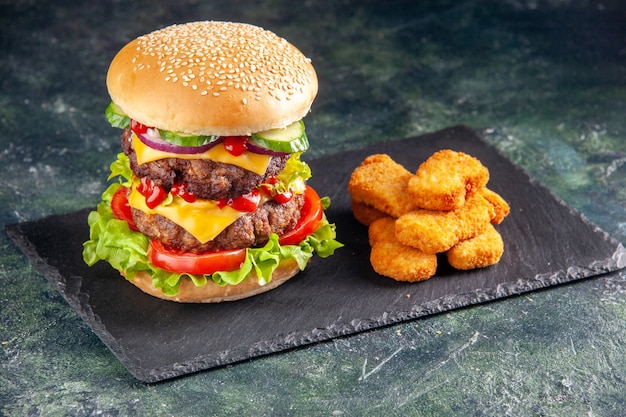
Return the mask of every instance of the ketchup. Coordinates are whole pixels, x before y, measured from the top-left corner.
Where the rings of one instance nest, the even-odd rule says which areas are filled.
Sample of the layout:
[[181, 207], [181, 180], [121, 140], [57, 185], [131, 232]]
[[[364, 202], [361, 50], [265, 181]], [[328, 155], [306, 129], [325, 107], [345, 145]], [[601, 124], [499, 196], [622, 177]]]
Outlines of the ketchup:
[[239, 156], [245, 152], [248, 148], [247, 146], [248, 140], [248, 136], [228, 136], [224, 137], [223, 146], [228, 152], [234, 156]]
[[167, 194], [164, 188], [160, 186], [155, 184], [151, 179], [147, 177], [143, 177], [140, 181], [140, 185], [137, 187], [137, 191], [146, 198], [146, 204], [150, 209], [154, 209], [156, 207], [166, 198]]

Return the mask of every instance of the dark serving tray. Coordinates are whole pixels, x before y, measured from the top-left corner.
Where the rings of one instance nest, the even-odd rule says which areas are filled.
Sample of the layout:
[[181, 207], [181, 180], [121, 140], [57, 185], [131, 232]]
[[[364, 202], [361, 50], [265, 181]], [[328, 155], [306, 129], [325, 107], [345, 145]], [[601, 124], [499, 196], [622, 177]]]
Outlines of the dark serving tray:
[[[399, 322], [614, 271], [626, 266], [626, 253], [622, 245], [569, 207], [485, 142], [472, 129], [459, 126], [409, 139], [372, 145], [362, 150], [350, 151], [310, 161], [313, 177], [310, 182], [320, 194], [330, 196], [333, 202], [326, 216], [337, 225], [338, 239], [346, 245], [325, 261], [315, 257], [306, 270], [275, 290], [241, 301], [204, 305], [181, 304], [160, 300], [144, 294], [102, 261], [90, 269], [82, 262], [82, 244], [88, 237], [87, 215], [90, 209], [7, 226], [8, 235], [135, 377], [146, 382], [154, 382]], [[367, 229], [352, 218], [346, 185], [352, 171], [368, 154], [387, 153], [412, 172], [433, 152], [445, 148], [465, 152], [479, 158], [491, 173], [489, 187], [500, 194], [511, 204], [511, 213], [498, 228], [505, 243], [505, 254], [496, 266], [465, 272], [453, 270], [442, 261], [435, 277], [420, 283], [401, 283], [377, 275], [370, 267]]]

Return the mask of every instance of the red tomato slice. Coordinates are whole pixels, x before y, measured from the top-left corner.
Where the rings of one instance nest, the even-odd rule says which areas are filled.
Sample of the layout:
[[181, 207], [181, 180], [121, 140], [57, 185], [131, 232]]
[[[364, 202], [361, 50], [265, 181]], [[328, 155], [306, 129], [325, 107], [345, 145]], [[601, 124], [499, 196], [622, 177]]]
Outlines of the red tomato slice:
[[210, 274], [220, 271], [232, 271], [241, 268], [246, 256], [246, 249], [240, 249], [198, 253], [193, 253], [167, 249], [158, 241], [151, 240], [148, 252], [148, 260], [154, 265], [160, 268], [171, 272], [195, 274], [195, 275]]
[[278, 241], [282, 245], [297, 245], [309, 235], [313, 233], [318, 227], [323, 217], [323, 210], [320, 198], [314, 189], [307, 185], [304, 195], [304, 204], [301, 211], [301, 217], [295, 227], [281, 236]]
[[132, 215], [131, 209], [128, 202], [127, 195], [128, 187], [121, 186], [114, 194], [112, 198], [110, 206], [113, 213], [116, 218], [127, 222], [131, 230], [138, 231], [137, 227], [134, 222]]

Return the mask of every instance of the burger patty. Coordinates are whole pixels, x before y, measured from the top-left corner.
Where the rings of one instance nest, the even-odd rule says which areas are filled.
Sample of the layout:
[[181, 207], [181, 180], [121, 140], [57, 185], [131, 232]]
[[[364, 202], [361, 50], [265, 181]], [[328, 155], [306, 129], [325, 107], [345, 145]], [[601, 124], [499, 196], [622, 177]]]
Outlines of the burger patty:
[[130, 129], [125, 129], [122, 135], [121, 145], [124, 152], [129, 158], [131, 170], [139, 177], [148, 177], [157, 185], [161, 186], [169, 191], [175, 182], [182, 182], [187, 184], [187, 190], [195, 194], [198, 198], [207, 199], [234, 198], [248, 193], [269, 178], [278, 174], [284, 167], [290, 155], [273, 156], [264, 175], [259, 175], [234, 165], [207, 160], [189, 160], [170, 158], [159, 160], [139, 165], [132, 145]]
[[270, 233], [282, 234], [295, 227], [300, 217], [304, 199], [304, 195], [295, 195], [289, 202], [281, 204], [271, 200], [262, 205], [254, 213], [246, 213], [225, 229], [213, 240], [202, 245], [195, 237], [178, 225], [166, 218], [157, 214], [148, 214], [133, 208], [132, 213], [133, 219], [140, 232], [152, 239], [159, 240], [167, 247], [188, 252], [199, 252], [224, 249], [234, 249], [264, 245], [269, 239]]

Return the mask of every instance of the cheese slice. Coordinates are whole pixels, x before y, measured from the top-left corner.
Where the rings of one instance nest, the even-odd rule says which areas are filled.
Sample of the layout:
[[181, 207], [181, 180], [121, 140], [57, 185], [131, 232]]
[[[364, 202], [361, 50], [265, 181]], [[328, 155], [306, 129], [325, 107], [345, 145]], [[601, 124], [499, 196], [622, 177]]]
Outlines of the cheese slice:
[[191, 234], [203, 244], [214, 239], [227, 227], [233, 223], [241, 216], [245, 214], [228, 206], [219, 209], [216, 201], [210, 200], [197, 200], [193, 203], [189, 203], [178, 197], [174, 197], [172, 202], [167, 205], [160, 204], [152, 210], [145, 204], [145, 197], [140, 194], [133, 184], [128, 201], [130, 206], [145, 213], [152, 214], [158, 214], [172, 221], [184, 229]]
[[162, 159], [173, 158], [192, 160], [196, 159], [211, 160], [218, 162], [234, 165], [260, 175], [264, 175], [271, 160], [271, 155], [263, 155], [247, 151], [238, 156], [234, 156], [227, 151], [222, 144], [218, 144], [205, 152], [196, 154], [182, 154], [160, 151], [149, 147], [143, 143], [135, 133], [132, 133], [132, 145], [136, 153], [138, 165], [140, 165]]

